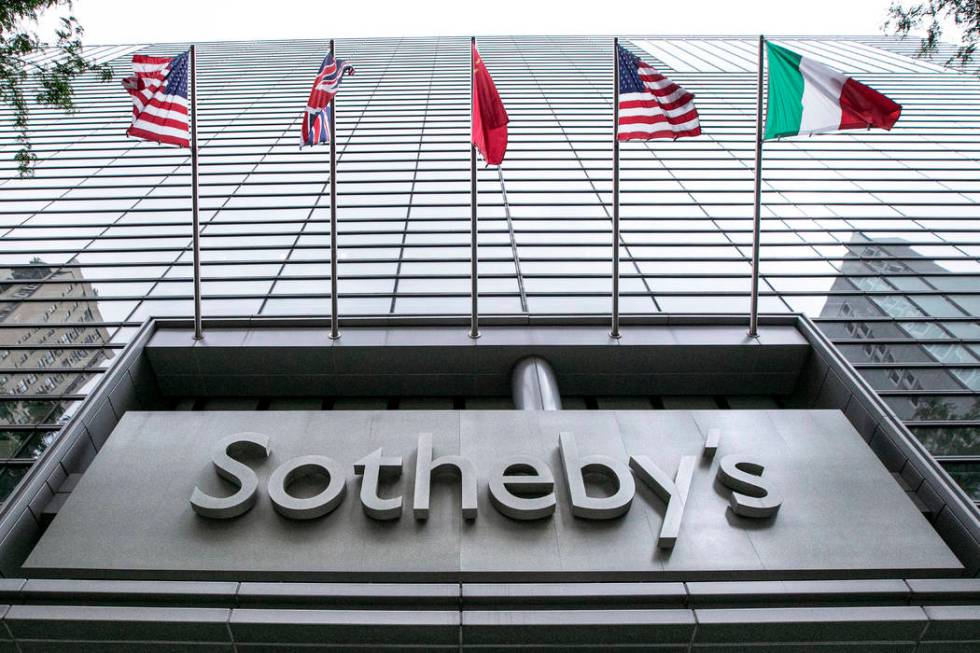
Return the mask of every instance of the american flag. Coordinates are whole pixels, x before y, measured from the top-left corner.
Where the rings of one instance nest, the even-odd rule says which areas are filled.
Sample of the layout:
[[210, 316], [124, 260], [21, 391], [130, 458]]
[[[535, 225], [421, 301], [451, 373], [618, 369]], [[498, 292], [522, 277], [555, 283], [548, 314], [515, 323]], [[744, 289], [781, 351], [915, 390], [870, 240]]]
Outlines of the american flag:
[[616, 136], [620, 141], [697, 136], [701, 134], [698, 112], [693, 101], [694, 95], [664, 76], [622, 46], [618, 46], [619, 66], [619, 116]]
[[122, 80], [123, 86], [133, 98], [133, 119], [127, 135], [142, 139], [190, 148], [188, 85], [188, 71], [189, 51], [172, 58], [141, 55], [134, 55], [132, 60], [135, 75]]
[[343, 75], [354, 75], [354, 68], [344, 60], [335, 60], [332, 54], [328, 54], [322, 62], [319, 73], [314, 81], [303, 117], [302, 124], [301, 146], [329, 142], [328, 121], [333, 119], [332, 112], [332, 101], [338, 90]]

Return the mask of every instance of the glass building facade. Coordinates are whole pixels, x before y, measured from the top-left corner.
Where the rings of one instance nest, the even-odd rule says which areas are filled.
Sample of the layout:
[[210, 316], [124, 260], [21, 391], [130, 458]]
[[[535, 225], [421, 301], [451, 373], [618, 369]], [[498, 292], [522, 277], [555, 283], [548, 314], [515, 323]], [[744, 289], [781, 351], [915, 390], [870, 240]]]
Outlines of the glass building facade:
[[[760, 306], [762, 313], [802, 312], [810, 316], [974, 500], [980, 500], [980, 81], [974, 73], [911, 57], [915, 43], [884, 38], [772, 38], [858, 78], [904, 105], [903, 117], [892, 132], [859, 131], [765, 143]], [[34, 178], [19, 179], [12, 157], [17, 145], [10, 108], [4, 108], [0, 131], [0, 491], [5, 496], [80, 405], [146, 317], [192, 315], [189, 152], [126, 138], [132, 103], [117, 81], [129, 73], [131, 53], [176, 54], [186, 43], [91, 48], [90, 57], [112, 62], [118, 80], [105, 85], [88, 78], [77, 86], [77, 113], [34, 108], [29, 135], [39, 158]], [[352, 61], [357, 73], [343, 81], [337, 109], [340, 316], [465, 315], [469, 310], [469, 57], [468, 38], [338, 39], [337, 55]], [[607, 37], [487, 37], [479, 47], [510, 114], [510, 147], [502, 169], [479, 169], [480, 315], [605, 315], [610, 309], [612, 42]], [[328, 41], [202, 43], [197, 49], [204, 316], [324, 316], [330, 313], [328, 147], [299, 149], [299, 118]], [[621, 153], [623, 314], [748, 312], [750, 282], [756, 82], [754, 37], [636, 37], [620, 42], [695, 94], [705, 135], [695, 139], [628, 143]]]

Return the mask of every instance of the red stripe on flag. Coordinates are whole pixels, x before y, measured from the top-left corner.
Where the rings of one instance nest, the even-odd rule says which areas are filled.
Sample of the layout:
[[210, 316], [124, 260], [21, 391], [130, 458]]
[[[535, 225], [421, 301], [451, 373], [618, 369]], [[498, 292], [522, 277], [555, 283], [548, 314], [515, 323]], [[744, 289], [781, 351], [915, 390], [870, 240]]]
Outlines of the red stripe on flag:
[[841, 91], [840, 102], [842, 113], [840, 129], [847, 129], [873, 127], [890, 130], [901, 116], [902, 107], [883, 94], [849, 77], [844, 84]]
[[166, 127], [187, 131], [189, 127], [187, 122], [167, 117], [163, 117], [147, 112], [143, 112], [138, 116], [138, 120], [147, 122]]
[[183, 139], [168, 135], [165, 135], [135, 127], [130, 127], [127, 131], [127, 135], [142, 139], [166, 144], [170, 144], [186, 148], [190, 147], [189, 139]]
[[164, 64], [168, 63], [173, 59], [170, 57], [164, 57], [148, 55], [143, 55], [135, 54], [132, 58], [132, 63], [147, 64]]
[[650, 131], [635, 131], [622, 133], [618, 134], [618, 140], [622, 141], [635, 140], [644, 140], [656, 138], [670, 138], [675, 139], [683, 137], [691, 137], [701, 135], [701, 130], [699, 126], [692, 129], [681, 131], [666, 130]]
[[187, 116], [189, 113], [187, 106], [170, 101], [164, 101], [155, 96], [149, 99], [144, 106], [144, 110], [148, 107], [154, 107], [166, 111], [181, 114]]
[[620, 102], [620, 110], [636, 108], [651, 108], [658, 107], [666, 111], [672, 110], [683, 106], [693, 101], [694, 97], [691, 93], [687, 93], [680, 98], [672, 102], [662, 103], [656, 100], [625, 100]]
[[693, 109], [681, 115], [672, 117], [665, 114], [651, 115], [621, 116], [619, 119], [619, 125], [646, 124], [651, 124], [664, 122], [675, 125], [685, 123], [698, 118], [697, 111]]
[[645, 87], [644, 91], [658, 97], [666, 97], [682, 88], [676, 84], [673, 83], [665, 87], [657, 89], [650, 88], [649, 85]]

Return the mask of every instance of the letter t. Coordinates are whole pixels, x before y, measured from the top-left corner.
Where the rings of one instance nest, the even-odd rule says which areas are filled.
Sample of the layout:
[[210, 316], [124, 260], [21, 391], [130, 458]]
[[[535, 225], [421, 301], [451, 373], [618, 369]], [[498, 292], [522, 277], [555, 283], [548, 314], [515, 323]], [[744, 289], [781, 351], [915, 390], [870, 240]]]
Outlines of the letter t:
[[389, 476], [395, 479], [401, 476], [402, 468], [402, 457], [383, 457], [383, 449], [379, 448], [360, 460], [354, 463], [354, 473], [363, 475], [360, 494], [360, 500], [365, 513], [370, 517], [377, 520], [391, 520], [398, 519], [402, 512], [402, 496], [385, 499], [380, 497], [378, 493], [378, 485], [382, 476]]

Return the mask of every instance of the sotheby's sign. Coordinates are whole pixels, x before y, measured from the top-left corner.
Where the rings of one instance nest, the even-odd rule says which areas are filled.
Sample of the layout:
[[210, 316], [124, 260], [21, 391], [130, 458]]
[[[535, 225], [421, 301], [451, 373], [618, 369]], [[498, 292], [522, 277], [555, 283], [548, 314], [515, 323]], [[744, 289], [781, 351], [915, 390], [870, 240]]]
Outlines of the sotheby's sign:
[[84, 577], [446, 580], [450, 579], [593, 580], [723, 577], [767, 578], [911, 575], [955, 572], [961, 565], [839, 411], [268, 411], [264, 412], [138, 412], [125, 415], [25, 564], [32, 574]]

